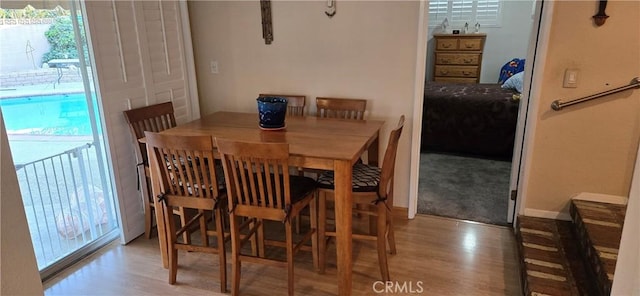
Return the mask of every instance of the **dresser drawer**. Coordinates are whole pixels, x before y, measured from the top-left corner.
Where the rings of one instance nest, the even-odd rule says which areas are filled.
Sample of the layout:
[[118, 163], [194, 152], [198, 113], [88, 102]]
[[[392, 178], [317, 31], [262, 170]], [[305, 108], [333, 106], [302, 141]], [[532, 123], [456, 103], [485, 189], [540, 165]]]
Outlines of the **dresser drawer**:
[[456, 77], [471, 78], [475, 78], [479, 76], [478, 70], [479, 66], [443, 66], [435, 65], [435, 71], [434, 75], [437, 77]]
[[482, 49], [483, 47], [483, 39], [481, 38], [467, 38], [463, 39], [460, 39], [458, 45], [458, 49], [464, 51], [468, 50], [469, 51], [478, 51]]
[[458, 48], [458, 39], [456, 38], [438, 38], [436, 41], [436, 50], [457, 50]]
[[459, 83], [478, 83], [478, 79], [476, 78], [468, 78], [450, 77], [435, 77], [434, 81], [439, 82]]
[[480, 54], [474, 54], [468, 53], [470, 54], [454, 53], [436, 53], [436, 64], [443, 65], [480, 65], [479, 61], [481, 60]]

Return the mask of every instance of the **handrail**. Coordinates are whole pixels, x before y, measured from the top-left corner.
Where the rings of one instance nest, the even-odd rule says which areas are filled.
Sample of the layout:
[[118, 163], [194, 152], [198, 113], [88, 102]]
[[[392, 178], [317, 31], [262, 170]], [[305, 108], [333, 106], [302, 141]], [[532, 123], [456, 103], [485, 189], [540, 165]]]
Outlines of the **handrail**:
[[551, 107], [553, 110], [558, 111], [565, 107], [598, 98], [630, 89], [635, 88], [640, 88], [640, 81], [638, 77], [634, 77], [628, 85], [619, 87], [609, 90], [592, 95], [564, 102], [560, 100], [556, 100], [552, 102]]

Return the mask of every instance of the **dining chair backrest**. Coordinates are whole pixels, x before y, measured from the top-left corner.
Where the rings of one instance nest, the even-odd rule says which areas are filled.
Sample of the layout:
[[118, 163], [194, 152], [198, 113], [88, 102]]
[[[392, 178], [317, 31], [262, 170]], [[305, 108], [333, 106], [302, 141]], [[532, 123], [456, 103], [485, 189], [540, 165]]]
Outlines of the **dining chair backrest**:
[[366, 108], [367, 101], [363, 99], [349, 99], [339, 98], [317, 97], [316, 99], [317, 117], [360, 120], [364, 120], [364, 115]]
[[284, 210], [291, 205], [291, 199], [289, 186], [290, 178], [288, 168], [289, 148], [288, 144], [278, 143], [256, 143], [240, 142], [217, 138], [216, 145], [222, 159], [227, 187], [227, 193], [229, 200], [229, 206], [232, 210], [236, 208], [264, 208]]
[[144, 131], [159, 132], [176, 126], [176, 123], [173, 106], [171, 102], [157, 104], [143, 107], [124, 111], [125, 118], [129, 126], [136, 149], [136, 153], [139, 162], [148, 164], [145, 145], [137, 141], [144, 137]]
[[[399, 139], [401, 135], [403, 128], [405, 120], [405, 116], [403, 114], [400, 118], [396, 128], [393, 129], [390, 134], [388, 143], [382, 164], [381, 171], [380, 182], [378, 190], [378, 195], [384, 197], [388, 197], [392, 198], [392, 194], [389, 193], [393, 190], [393, 182], [395, 167], [395, 162], [396, 158]], [[388, 202], [392, 205], [392, 199]]]
[[[148, 151], [154, 154], [149, 156], [153, 172], [157, 174], [160, 193], [167, 195], [190, 197], [211, 200], [215, 202], [219, 195], [219, 187], [217, 179], [224, 176], [217, 176], [215, 166], [213, 151], [214, 147], [211, 136], [205, 135], [191, 135], [187, 136], [181, 135], [166, 135], [147, 131], [145, 134]], [[205, 209], [213, 210], [213, 202], [204, 202], [212, 206]]]
[[286, 116], [291, 117], [300, 117], [304, 116], [304, 112], [306, 96], [298, 95], [292, 95], [270, 94], [260, 94], [259, 97], [282, 97], [287, 99], [287, 111]]

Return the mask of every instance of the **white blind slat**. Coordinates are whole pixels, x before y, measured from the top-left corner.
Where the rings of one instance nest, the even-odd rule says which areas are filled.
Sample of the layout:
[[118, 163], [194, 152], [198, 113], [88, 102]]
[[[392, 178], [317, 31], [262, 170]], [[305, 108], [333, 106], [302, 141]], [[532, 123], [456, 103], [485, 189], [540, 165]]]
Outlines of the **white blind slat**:
[[429, 2], [429, 26], [440, 26], [446, 17], [451, 27], [461, 27], [467, 22], [471, 28], [475, 23], [479, 23], [485, 27], [496, 27], [500, 26], [501, 16], [501, 0], [434, 0]]

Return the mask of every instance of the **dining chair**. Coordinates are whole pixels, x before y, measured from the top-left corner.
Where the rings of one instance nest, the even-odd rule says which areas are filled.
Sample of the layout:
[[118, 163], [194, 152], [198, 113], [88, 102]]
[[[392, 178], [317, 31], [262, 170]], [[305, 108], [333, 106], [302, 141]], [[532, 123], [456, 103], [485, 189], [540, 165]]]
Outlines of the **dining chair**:
[[[176, 126], [173, 105], [171, 102], [167, 102], [124, 111], [124, 115], [129, 127], [137, 161], [137, 170], [139, 178], [139, 186], [142, 192], [145, 217], [145, 237], [150, 238], [153, 225], [153, 217], [154, 205], [152, 201], [148, 159], [146, 147], [144, 143], [140, 142], [140, 139], [145, 137], [144, 131], [159, 132]], [[175, 209], [174, 213], [180, 217], [182, 223], [186, 222], [182, 209]]]
[[[353, 234], [354, 239], [376, 240], [380, 272], [384, 281], [389, 281], [390, 279], [387, 261], [386, 248], [387, 240], [389, 245], [391, 254], [396, 254], [396, 249], [392, 215], [395, 161], [399, 139], [404, 125], [405, 118], [402, 114], [396, 128], [392, 130], [381, 168], [363, 163], [356, 163], [353, 168], [352, 183], [352, 189], [353, 203], [358, 206], [358, 212], [376, 218], [375, 235], [371, 228], [368, 234]], [[319, 200], [318, 209], [318, 220], [319, 268], [321, 273], [325, 272], [326, 258], [327, 236], [335, 236], [335, 232], [326, 231], [327, 212], [326, 207], [326, 199], [333, 199], [334, 187], [334, 171], [328, 171], [319, 176], [318, 181]]]
[[[222, 160], [226, 183], [230, 218], [232, 275], [231, 293], [235, 296], [239, 294], [242, 261], [286, 267], [288, 272], [288, 295], [294, 295], [294, 254], [301, 249], [311, 250], [314, 264], [317, 268], [317, 229], [316, 188], [315, 181], [311, 178], [289, 174], [289, 145], [282, 143], [257, 143], [241, 142], [217, 138], [216, 145]], [[286, 262], [272, 258], [267, 258], [265, 252], [265, 243], [280, 247], [283, 243], [265, 240], [264, 231], [264, 220], [278, 221], [284, 223], [285, 233]], [[291, 222], [307, 206], [311, 215], [309, 231], [303, 235], [300, 241], [294, 242]], [[251, 237], [255, 237], [258, 243], [257, 256], [242, 253], [242, 246]], [[311, 238], [311, 247], [304, 245]], [[246, 218], [241, 224], [239, 218]], [[246, 235], [242, 238], [241, 231]]]
[[287, 110], [286, 117], [300, 117], [304, 116], [304, 113], [306, 96], [298, 95], [292, 95], [270, 94], [259, 94], [259, 97], [282, 97], [287, 99]]
[[363, 99], [350, 99], [340, 98], [318, 97], [316, 99], [317, 117], [328, 118], [349, 119], [360, 120], [364, 120], [364, 115], [366, 108], [367, 101]]
[[[304, 117], [304, 112], [305, 106], [306, 96], [299, 95], [265, 94], [260, 94], [259, 97], [283, 97], [287, 99], [287, 112], [286, 117]], [[295, 233], [300, 234], [300, 220], [295, 218], [294, 223], [295, 229]], [[304, 175], [304, 169], [300, 168], [295, 168], [300, 176]]]
[[[366, 105], [367, 101], [363, 99], [348, 99], [342, 98], [320, 97], [316, 98], [317, 117], [326, 118], [331, 118], [353, 120], [364, 120], [364, 114], [366, 110]], [[318, 176], [326, 171], [323, 170], [311, 169], [305, 169], [306, 172], [314, 173]], [[358, 205], [358, 209], [362, 209], [363, 205]], [[362, 157], [357, 161], [362, 163]], [[359, 212], [356, 216], [360, 217]]]
[[[157, 203], [161, 206], [165, 225], [168, 251], [169, 271], [169, 281], [172, 285], [176, 283], [178, 262], [178, 250], [217, 254], [219, 259], [220, 287], [221, 292], [226, 292], [226, 262], [224, 220], [227, 210], [227, 200], [225, 193], [222, 168], [215, 163], [213, 152], [213, 140], [211, 136], [194, 136], [166, 135], [150, 132], [145, 132], [146, 141], [150, 154], [150, 160], [155, 182], [158, 182], [160, 194], [155, 197]], [[173, 212], [176, 207], [193, 212], [189, 220], [177, 227]], [[199, 239], [185, 239], [180, 235], [185, 234], [189, 235], [194, 229], [199, 230]], [[214, 237], [215, 245], [210, 244], [209, 237]]]

